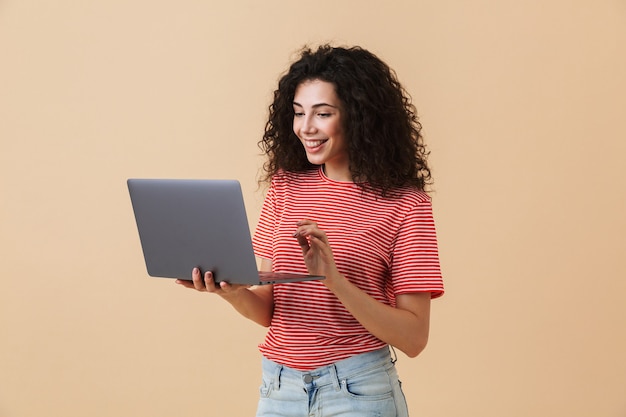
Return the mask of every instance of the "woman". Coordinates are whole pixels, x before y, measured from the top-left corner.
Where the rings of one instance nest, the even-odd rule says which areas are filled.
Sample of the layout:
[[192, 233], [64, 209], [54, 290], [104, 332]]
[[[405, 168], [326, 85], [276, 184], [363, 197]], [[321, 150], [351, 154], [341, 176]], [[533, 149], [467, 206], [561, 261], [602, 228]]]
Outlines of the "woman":
[[388, 346], [400, 349], [411, 358], [417, 356], [426, 346], [429, 330], [430, 300], [443, 294], [431, 202], [425, 191], [431, 176], [414, 106], [389, 67], [376, 56], [361, 48], [335, 48], [324, 44], [316, 50], [305, 49], [278, 83], [261, 146], [268, 157], [263, 180], [270, 183], [253, 241], [262, 271], [295, 272], [323, 275], [325, 280], [245, 288], [222, 282], [217, 287], [209, 271], [202, 277], [197, 269], [192, 272], [193, 281], [176, 281], [183, 286], [220, 295], [244, 316], [270, 329], [259, 348], [263, 356], [263, 381], [257, 416], [408, 416], [408, 410]]

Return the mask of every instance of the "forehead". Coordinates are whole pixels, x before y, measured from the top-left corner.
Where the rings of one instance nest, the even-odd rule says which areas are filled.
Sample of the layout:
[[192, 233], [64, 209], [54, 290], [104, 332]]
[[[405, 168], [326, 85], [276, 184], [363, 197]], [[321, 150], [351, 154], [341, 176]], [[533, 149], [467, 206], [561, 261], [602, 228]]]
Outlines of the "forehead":
[[329, 82], [315, 79], [316, 80], [307, 80], [300, 83], [297, 87], [295, 92], [294, 101], [302, 105], [307, 104], [311, 105], [313, 104], [324, 103], [332, 105], [338, 105], [339, 101], [334, 84]]

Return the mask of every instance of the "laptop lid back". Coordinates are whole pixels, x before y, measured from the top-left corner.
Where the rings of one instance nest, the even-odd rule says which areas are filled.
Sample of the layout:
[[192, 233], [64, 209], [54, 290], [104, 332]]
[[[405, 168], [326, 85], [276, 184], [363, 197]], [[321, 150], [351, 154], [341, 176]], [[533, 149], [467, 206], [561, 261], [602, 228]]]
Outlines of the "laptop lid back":
[[212, 270], [217, 282], [225, 280], [234, 284], [257, 284], [259, 280], [240, 183], [234, 180], [131, 179], [127, 181], [148, 274], [154, 277], [190, 279], [193, 267], [199, 267], [202, 272]]

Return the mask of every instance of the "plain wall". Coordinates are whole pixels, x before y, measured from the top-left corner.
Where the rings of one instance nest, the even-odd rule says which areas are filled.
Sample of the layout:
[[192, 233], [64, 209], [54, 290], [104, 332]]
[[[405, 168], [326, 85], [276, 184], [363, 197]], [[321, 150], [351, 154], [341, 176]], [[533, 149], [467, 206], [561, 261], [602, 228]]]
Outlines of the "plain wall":
[[626, 130], [626, 3], [622, 0], [574, 1], [319, 1], [312, 3], [270, 1], [68, 1], [4, 0], [0, 10], [0, 417], [44, 416], [253, 416], [260, 382], [260, 356], [256, 348], [265, 330], [240, 317], [222, 299], [181, 289], [168, 280], [147, 277], [125, 183], [128, 177], [233, 178], [241, 180], [253, 228], [263, 196], [255, 181], [263, 160], [257, 147], [277, 79], [302, 45], [324, 42], [365, 46], [390, 64], [414, 99], [430, 147], [435, 184], [433, 199], [447, 294], [433, 303], [431, 339], [425, 352], [414, 360], [399, 354], [399, 369], [413, 417], [510, 416], [626, 417]]

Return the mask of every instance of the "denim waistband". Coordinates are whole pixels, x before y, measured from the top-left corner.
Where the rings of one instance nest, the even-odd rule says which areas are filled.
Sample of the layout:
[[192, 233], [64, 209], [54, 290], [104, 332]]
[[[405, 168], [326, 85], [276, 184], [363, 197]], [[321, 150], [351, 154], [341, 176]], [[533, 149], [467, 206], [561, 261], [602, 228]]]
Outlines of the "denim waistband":
[[338, 389], [341, 380], [348, 379], [353, 376], [377, 367], [386, 366], [392, 367], [393, 364], [388, 346], [374, 351], [355, 355], [326, 366], [321, 367], [310, 371], [300, 371], [277, 363], [264, 357], [262, 359], [263, 374], [272, 377], [275, 389], [279, 389], [281, 384], [288, 383], [300, 385], [306, 387], [312, 384], [318, 387], [329, 385], [333, 385]]

